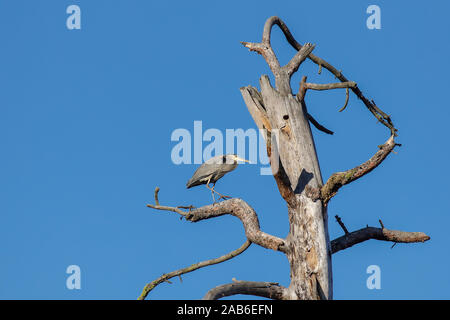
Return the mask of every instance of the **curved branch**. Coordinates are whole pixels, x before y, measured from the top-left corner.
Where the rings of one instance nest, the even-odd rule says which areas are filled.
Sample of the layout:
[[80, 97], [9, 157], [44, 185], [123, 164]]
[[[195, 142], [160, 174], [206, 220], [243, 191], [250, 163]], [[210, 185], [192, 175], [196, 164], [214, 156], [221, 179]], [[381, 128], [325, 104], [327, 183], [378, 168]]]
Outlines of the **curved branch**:
[[[369, 160], [358, 166], [354, 168], [344, 172], [338, 172], [331, 175], [331, 176], [317, 194], [318, 197], [323, 200], [325, 206], [331, 198], [336, 195], [336, 194], [341, 187], [354, 181], [360, 178], [370, 172], [383, 162], [383, 161], [391, 152], [397, 145], [394, 140], [393, 134], [383, 145], [379, 146], [379, 150]], [[317, 196], [314, 200], [318, 200]]]
[[346, 89], [346, 99], [343, 107], [338, 110], [341, 112], [347, 107], [349, 99], [349, 88], [353, 88], [357, 86], [356, 82], [349, 81], [349, 82], [330, 83], [326, 84], [306, 83], [307, 76], [303, 76], [299, 88], [299, 93], [297, 94], [297, 98], [299, 101], [304, 103], [304, 100], [307, 89], [322, 91], [325, 90], [344, 88]]
[[185, 218], [191, 222], [195, 222], [216, 217], [227, 214], [232, 215], [240, 219], [243, 224], [247, 238], [252, 242], [266, 248], [283, 252], [285, 252], [286, 248], [284, 240], [261, 231], [258, 218], [255, 211], [244, 201], [238, 198], [234, 198], [222, 202], [194, 209], [188, 212]]
[[239, 248], [229, 253], [218, 258], [213, 259], [200, 262], [184, 268], [164, 274], [155, 280], [146, 285], [138, 299], [139, 300], [144, 300], [151, 291], [158, 285], [164, 282], [168, 282], [168, 280], [174, 277], [182, 275], [196, 270], [204, 267], [224, 262], [231, 259], [244, 252], [251, 244], [250, 240], [246, 240], [246, 242]]
[[[185, 217], [186, 220], [193, 222], [212, 218], [227, 214], [232, 215], [240, 219], [244, 227], [246, 236], [248, 240], [265, 248], [283, 252], [286, 252], [286, 248], [284, 240], [261, 231], [258, 218], [256, 212], [246, 202], [241, 199], [235, 198], [210, 205], [204, 206], [199, 208], [195, 208], [191, 206], [187, 207], [177, 207], [163, 206], [159, 205], [158, 196], [159, 188], [156, 188], [155, 193], [155, 205], [147, 204], [147, 207], [159, 210], [176, 212]], [[185, 208], [190, 210], [188, 211], [184, 211], [179, 208]]]
[[203, 298], [203, 300], [216, 300], [224, 297], [229, 296], [240, 294], [258, 296], [273, 299], [281, 300], [286, 299], [286, 287], [281, 286], [277, 283], [269, 282], [238, 281], [237, 281], [229, 284], [221, 285], [209, 290]]
[[350, 247], [356, 244], [372, 239], [395, 242], [396, 243], [409, 243], [424, 242], [429, 240], [431, 238], [423, 232], [407, 232], [394, 230], [390, 230], [383, 228], [369, 227], [368, 227], [346, 234], [336, 239], [331, 242], [331, 248], [332, 254]]
[[339, 108], [339, 112], [341, 112], [345, 110], [348, 104], [349, 98], [349, 90], [350, 89], [346, 88], [346, 99], [344, 105], [340, 110]]
[[270, 45], [271, 32], [273, 25], [278, 25], [285, 36], [287, 40], [291, 45], [292, 46], [298, 50], [300, 50], [296, 48], [302, 46], [295, 40], [290, 31], [286, 25], [280, 18], [276, 16], [272, 16], [266, 20], [263, 31], [262, 43], [267, 44], [265, 45]]

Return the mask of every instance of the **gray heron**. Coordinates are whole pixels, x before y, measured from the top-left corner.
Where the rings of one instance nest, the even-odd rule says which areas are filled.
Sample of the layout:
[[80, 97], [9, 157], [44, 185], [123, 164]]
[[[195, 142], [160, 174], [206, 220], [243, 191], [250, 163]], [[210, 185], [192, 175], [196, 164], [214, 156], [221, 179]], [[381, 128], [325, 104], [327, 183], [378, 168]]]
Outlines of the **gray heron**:
[[[250, 161], [240, 158], [234, 154], [228, 154], [226, 155], [220, 155], [213, 157], [202, 164], [195, 172], [191, 179], [187, 182], [186, 186], [189, 190], [189, 188], [203, 184], [211, 191], [214, 203], [216, 203], [214, 193], [216, 193], [220, 196], [219, 200], [221, 199], [230, 198], [229, 196], [225, 196], [221, 194], [214, 190], [215, 183], [226, 174], [234, 170], [238, 166], [238, 161], [248, 162]], [[214, 184], [212, 188], [208, 185], [211, 183]]]

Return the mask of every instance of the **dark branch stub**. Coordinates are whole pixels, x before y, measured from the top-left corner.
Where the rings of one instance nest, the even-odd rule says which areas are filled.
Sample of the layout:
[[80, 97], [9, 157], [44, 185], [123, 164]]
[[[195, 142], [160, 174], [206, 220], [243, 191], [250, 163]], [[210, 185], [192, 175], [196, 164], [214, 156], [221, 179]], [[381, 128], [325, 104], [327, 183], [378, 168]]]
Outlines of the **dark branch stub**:
[[343, 230], [346, 235], [349, 234], [349, 233], [346, 227], [341, 218], [337, 215], [335, 215], [336, 220]]

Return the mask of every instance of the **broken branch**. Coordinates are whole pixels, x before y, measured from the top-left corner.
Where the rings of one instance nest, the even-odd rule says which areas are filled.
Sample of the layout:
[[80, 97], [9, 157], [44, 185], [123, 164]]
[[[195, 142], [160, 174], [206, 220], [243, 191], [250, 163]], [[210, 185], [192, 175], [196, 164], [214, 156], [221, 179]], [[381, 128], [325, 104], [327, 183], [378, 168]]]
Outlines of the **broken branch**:
[[385, 228], [380, 228], [372, 227], [368, 227], [346, 234], [336, 239], [331, 242], [331, 248], [332, 254], [350, 247], [356, 244], [372, 239], [380, 240], [385, 241], [390, 241], [396, 243], [411, 243], [424, 242], [429, 240], [431, 238], [423, 232], [409, 232], [393, 230], [389, 230]]
[[286, 287], [281, 286], [277, 283], [271, 282], [264, 282], [242, 281], [234, 281], [233, 283], [221, 285], [209, 290], [203, 298], [203, 300], [216, 300], [225, 297], [239, 294], [250, 295], [258, 296], [267, 298], [281, 300], [286, 299]]
[[325, 84], [305, 83], [304, 84], [305, 88], [308, 89], [321, 91], [326, 90], [336, 89], [343, 88], [352, 88], [357, 86], [356, 82], [349, 81], [347, 82], [331, 83]]

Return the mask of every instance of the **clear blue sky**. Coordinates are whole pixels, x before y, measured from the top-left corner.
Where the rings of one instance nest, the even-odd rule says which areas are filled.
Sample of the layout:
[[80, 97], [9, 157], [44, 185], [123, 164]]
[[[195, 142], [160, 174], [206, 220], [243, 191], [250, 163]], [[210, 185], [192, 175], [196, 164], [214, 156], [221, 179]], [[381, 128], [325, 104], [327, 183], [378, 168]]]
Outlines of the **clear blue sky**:
[[[388, 229], [425, 232], [433, 238], [425, 244], [399, 245], [372, 240], [333, 255], [334, 291], [336, 299], [449, 299], [450, 286], [448, 236], [449, 217], [448, 124], [450, 116], [448, 88], [450, 46], [449, 41], [448, 2], [336, 1], [95, 1], [57, 0], [37, 1], [1, 0], [0, 7], [1, 70], [0, 75], [0, 182], [0, 299], [136, 299], [145, 284], [164, 273], [206, 259], [216, 257], [237, 248], [245, 239], [240, 221], [228, 216], [194, 224], [181, 220], [173, 213], [155, 211], [144, 206], [153, 201], [153, 188], [160, 186], [160, 202], [169, 205], [202, 205], [211, 203], [210, 193], [203, 187], [185, 190], [185, 184], [197, 166], [172, 164], [170, 135], [176, 127], [192, 130], [194, 120], [202, 120], [204, 129], [255, 128], [239, 92], [241, 86], [258, 84], [259, 75], [270, 73], [263, 59], [240, 45], [240, 41], [260, 41], [263, 24], [269, 16], [279, 15], [287, 24], [298, 41], [316, 43], [315, 53], [335, 65], [394, 119], [402, 146], [370, 175], [342, 189], [329, 205], [329, 228], [332, 239], [343, 234], [332, 217], [338, 213], [351, 231], [382, 221]], [[330, 137], [313, 129], [324, 179], [334, 172], [345, 170], [367, 160], [388, 137], [388, 133], [353, 96], [345, 113], [336, 112], [344, 104], [344, 92], [308, 93], [309, 111], [336, 134]], [[289, 283], [289, 267], [284, 255], [253, 246], [242, 255], [221, 265], [212, 266], [159, 286], [149, 295], [150, 299], [200, 299], [209, 288], [237, 279]], [[284, 238], [288, 230], [287, 212], [272, 177], [259, 175], [259, 166], [243, 165], [217, 183], [218, 191], [245, 199], [259, 214], [262, 230]], [[294, 91], [303, 73], [313, 82], [324, 83], [336, 81], [325, 71], [318, 75], [316, 66], [306, 61], [293, 80]], [[66, 8], [73, 3], [81, 6], [81, 30], [66, 29]], [[82, 276], [82, 290], [66, 289], [67, 266], [80, 265]], [[377, 264], [381, 269], [381, 290], [366, 289], [366, 267]], [[371, 4], [380, 5], [382, 30], [368, 30], [366, 8]], [[284, 63], [296, 52], [284, 42], [278, 29], [274, 29], [274, 48]]]

